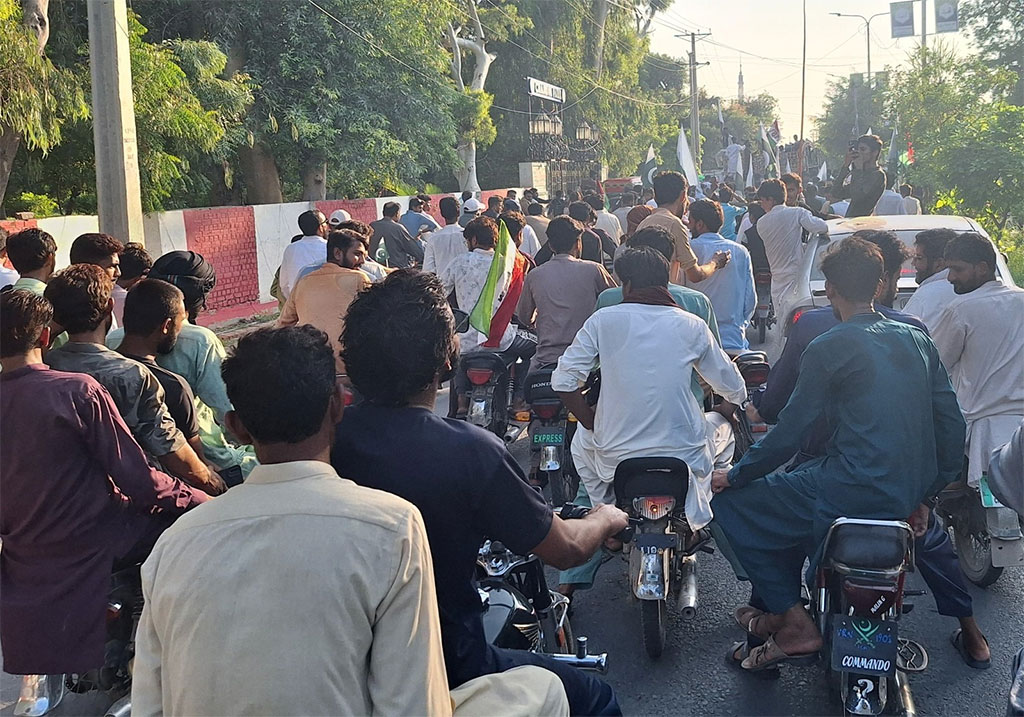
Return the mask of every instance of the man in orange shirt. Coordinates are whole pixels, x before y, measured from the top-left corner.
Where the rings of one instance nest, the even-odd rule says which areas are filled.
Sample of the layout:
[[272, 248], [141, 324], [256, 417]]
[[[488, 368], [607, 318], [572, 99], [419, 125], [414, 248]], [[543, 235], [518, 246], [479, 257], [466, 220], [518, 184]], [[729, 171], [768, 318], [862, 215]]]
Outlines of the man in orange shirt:
[[279, 327], [300, 324], [309, 324], [327, 333], [334, 353], [337, 374], [346, 374], [345, 366], [339, 355], [340, 339], [348, 307], [359, 291], [370, 284], [370, 278], [358, 268], [366, 261], [366, 248], [362, 237], [351, 229], [334, 230], [327, 236], [327, 262], [320, 267], [300, 279], [287, 299], [277, 323]]

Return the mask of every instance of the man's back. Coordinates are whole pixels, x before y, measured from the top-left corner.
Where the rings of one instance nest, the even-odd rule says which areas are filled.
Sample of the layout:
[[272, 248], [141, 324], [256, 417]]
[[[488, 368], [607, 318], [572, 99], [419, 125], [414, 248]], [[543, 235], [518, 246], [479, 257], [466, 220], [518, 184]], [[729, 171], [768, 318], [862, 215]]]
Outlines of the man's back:
[[[453, 260], [439, 277], [442, 281], [447, 291], [455, 290], [457, 304], [462, 311], [470, 314], [479, 300], [486, 283], [494, 257], [494, 249], [487, 250], [478, 248], [472, 251], [468, 251]], [[471, 326], [468, 331], [460, 336], [460, 344], [463, 353], [477, 350], [488, 338]], [[515, 328], [510, 322], [499, 343], [498, 350], [507, 350], [515, 337]], [[494, 309], [498, 306], [503, 297], [496, 292]]]
[[1024, 416], [1024, 320], [1024, 289], [1006, 286], [997, 281], [991, 281], [971, 292], [958, 296], [943, 312], [931, 331], [943, 362], [949, 372], [964, 414], [969, 422], [989, 416], [1001, 415]]
[[874, 215], [903, 215], [907, 213], [905, 208], [904, 199], [898, 192], [890, 189], [886, 189], [879, 198], [876, 204], [874, 211]]
[[[137, 714], [263, 714], [270, 715], [343, 714], [447, 714], [451, 708], [435, 631], [419, 627], [438, 620], [426, 536], [417, 510], [402, 499], [339, 479], [329, 465], [315, 461], [301, 461], [258, 467], [243, 484], [166, 530], [142, 569], [146, 606], [140, 626], [133, 689], [133, 711]], [[276, 664], [272, 680], [266, 671], [269, 658]]]
[[911, 196], [903, 197], [904, 209], [904, 213], [910, 215], [922, 215], [922, 209], [920, 201], [915, 197]]
[[948, 269], [943, 269], [923, 281], [914, 292], [904, 307], [904, 312], [917, 316], [928, 327], [936, 326], [946, 307], [958, 298], [951, 284], [948, 280]]
[[548, 240], [547, 233], [547, 229], [550, 219], [541, 215], [528, 215], [526, 218], [527, 225], [531, 227], [536, 235], [540, 247], [546, 246]]
[[748, 250], [740, 244], [724, 238], [719, 234], [706, 233], [691, 241], [691, 246], [700, 264], [711, 261], [716, 251], [731, 251], [731, 261], [726, 266], [693, 287], [708, 297], [712, 304], [721, 335], [722, 345], [727, 351], [742, 351], [750, 347], [744, 332], [756, 306], [756, 297], [751, 260]]
[[304, 236], [286, 247], [282, 259], [279, 276], [279, 282], [282, 293], [286, 296], [292, 291], [302, 270], [311, 265], [319, 265], [326, 261], [327, 255], [327, 243], [325, 239], [319, 236]]
[[423, 271], [430, 272], [440, 275], [455, 258], [468, 251], [462, 228], [457, 222], [448, 225], [432, 234], [427, 241], [424, 255]]
[[526, 554], [546, 537], [553, 516], [539, 493], [528, 485], [521, 469], [496, 436], [462, 421], [441, 418], [425, 408], [380, 406], [365, 403], [347, 410], [339, 424], [332, 452], [332, 464], [342, 474], [360, 484], [398, 495], [416, 505], [422, 514], [433, 555], [447, 669], [454, 686], [483, 668], [486, 650], [481, 619], [482, 605], [473, 583], [477, 551], [485, 536], [505, 542], [515, 553]]
[[572, 341], [579, 329], [594, 310], [594, 304], [601, 293], [615, 284], [600, 264], [581, 260], [566, 254], [559, 254], [527, 275], [517, 312], [522, 321], [531, 321], [535, 310], [538, 344], [535, 360], [537, 366], [554, 363]]

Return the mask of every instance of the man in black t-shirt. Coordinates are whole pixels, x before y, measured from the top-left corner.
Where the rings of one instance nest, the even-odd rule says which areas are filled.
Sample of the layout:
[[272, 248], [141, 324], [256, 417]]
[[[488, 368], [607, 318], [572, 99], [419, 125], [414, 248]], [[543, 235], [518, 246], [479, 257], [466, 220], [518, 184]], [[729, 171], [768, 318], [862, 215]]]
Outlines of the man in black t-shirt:
[[626, 515], [613, 506], [601, 506], [582, 520], [564, 521], [554, 516], [541, 495], [529, 485], [523, 472], [500, 439], [479, 427], [433, 414], [438, 387], [454, 365], [458, 352], [453, 318], [440, 281], [433, 275], [398, 270], [360, 294], [349, 307], [342, 339], [342, 356], [353, 384], [367, 401], [346, 411], [337, 430], [331, 461], [340, 475], [363, 485], [394, 493], [416, 505], [424, 519], [431, 548], [449, 685], [453, 688], [473, 678], [527, 664], [539, 665], [558, 674], [566, 690], [572, 714], [609, 715], [621, 713], [613, 691], [602, 680], [538, 654], [492, 647], [484, 637], [481, 601], [473, 578], [477, 554], [484, 537], [500, 541], [519, 554], [534, 553], [551, 566], [566, 568], [584, 563], [600, 545], [627, 525]]
[[174, 348], [178, 335], [187, 317], [182, 292], [170, 283], [155, 279], [143, 279], [130, 290], [125, 299], [123, 321], [125, 335], [117, 349], [121, 354], [146, 366], [163, 388], [164, 400], [171, 416], [179, 429], [200, 458], [205, 461], [195, 409], [195, 398], [190, 386], [184, 378], [157, 365], [155, 355], [168, 353]]

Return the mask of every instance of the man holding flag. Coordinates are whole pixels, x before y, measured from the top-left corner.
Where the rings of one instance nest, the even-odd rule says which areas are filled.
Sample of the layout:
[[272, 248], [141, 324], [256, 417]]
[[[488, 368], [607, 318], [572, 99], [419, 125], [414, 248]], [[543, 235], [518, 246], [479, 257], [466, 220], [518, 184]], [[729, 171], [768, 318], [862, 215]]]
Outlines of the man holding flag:
[[[513, 410], [526, 408], [522, 396], [523, 380], [529, 371], [530, 361], [536, 350], [536, 342], [518, 334], [511, 320], [523, 287], [526, 259], [517, 249], [503, 221], [499, 224], [489, 217], [477, 217], [463, 229], [469, 251], [455, 259], [442, 271], [440, 277], [448, 294], [454, 290], [458, 307], [469, 314], [470, 329], [460, 336], [461, 354], [486, 351], [502, 354], [509, 363], [522, 359], [521, 370], [514, 370]], [[464, 394], [468, 387], [462, 374], [458, 370], [455, 374], [460, 413], [466, 410]]]

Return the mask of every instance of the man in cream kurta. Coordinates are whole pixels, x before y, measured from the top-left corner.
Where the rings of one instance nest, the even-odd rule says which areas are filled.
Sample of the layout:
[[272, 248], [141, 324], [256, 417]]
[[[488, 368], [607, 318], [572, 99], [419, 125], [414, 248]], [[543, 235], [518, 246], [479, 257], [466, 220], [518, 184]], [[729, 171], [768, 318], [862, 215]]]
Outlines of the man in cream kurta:
[[725, 400], [738, 405], [746, 398], [744, 381], [727, 354], [718, 346], [705, 322], [675, 306], [623, 303], [598, 310], [586, 322], [560, 359], [551, 381], [555, 392], [575, 392], [600, 363], [601, 385], [593, 432], [579, 425], [572, 446], [572, 456], [593, 503], [614, 503], [612, 483], [616, 466], [625, 459], [640, 457], [672, 457], [681, 459], [690, 467], [690, 485], [685, 506], [688, 523], [696, 530], [711, 522], [710, 481], [712, 468], [730, 464], [734, 439], [728, 422], [718, 413], [705, 414], [690, 389], [690, 376], [694, 368]]

